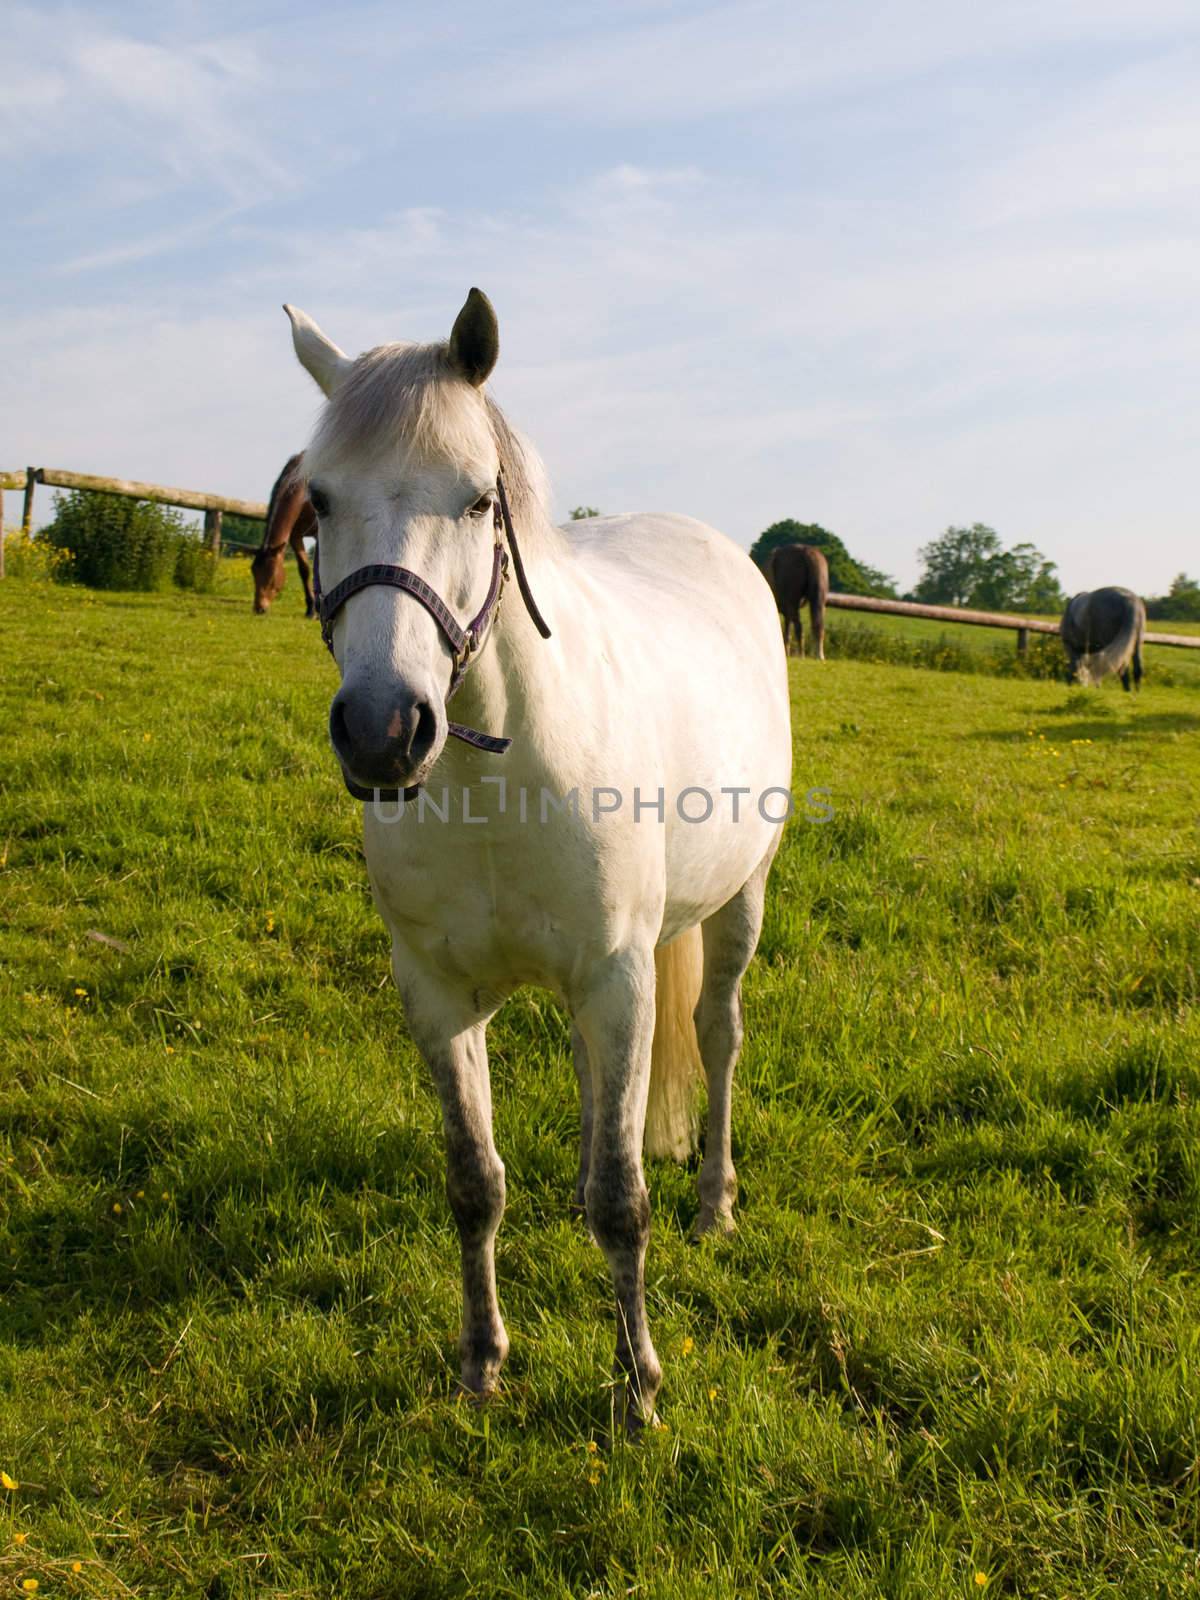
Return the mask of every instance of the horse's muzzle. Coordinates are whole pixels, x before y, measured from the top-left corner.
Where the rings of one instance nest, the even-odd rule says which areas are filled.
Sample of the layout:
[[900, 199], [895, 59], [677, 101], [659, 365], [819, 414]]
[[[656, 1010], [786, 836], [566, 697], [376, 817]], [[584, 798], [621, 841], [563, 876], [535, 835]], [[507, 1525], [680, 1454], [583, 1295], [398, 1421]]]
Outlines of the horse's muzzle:
[[342, 688], [331, 705], [330, 734], [333, 748], [347, 776], [364, 789], [402, 788], [419, 782], [428, 769], [446, 735], [445, 716], [438, 703], [421, 695], [400, 694], [383, 701]]

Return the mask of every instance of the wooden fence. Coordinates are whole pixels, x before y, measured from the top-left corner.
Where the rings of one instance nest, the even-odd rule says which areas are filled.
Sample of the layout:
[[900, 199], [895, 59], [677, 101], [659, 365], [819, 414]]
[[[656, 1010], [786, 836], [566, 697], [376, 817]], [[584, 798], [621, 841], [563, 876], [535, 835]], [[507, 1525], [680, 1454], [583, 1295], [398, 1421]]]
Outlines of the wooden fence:
[[[0, 579], [4, 574], [3, 490], [24, 489], [22, 531], [27, 535], [31, 531], [35, 489], [38, 484], [119, 495], [201, 511], [205, 514], [205, 541], [212, 550], [219, 550], [221, 542], [221, 519], [224, 512], [253, 519], [265, 520], [267, 503], [246, 501], [230, 497], [134, 481], [71, 472], [58, 469], [28, 467], [24, 471], [0, 472]], [[1026, 652], [1030, 633], [1059, 634], [1057, 622], [1028, 617], [832, 592], [827, 596], [828, 607], [886, 614], [912, 616], [951, 623], [1015, 630], [1018, 652]], [[1192, 649], [1200, 649], [1200, 637], [1147, 631], [1145, 643]]]
[[34, 497], [37, 484], [104, 493], [196, 510], [204, 512], [204, 539], [210, 549], [220, 551], [222, 513], [261, 520], [266, 518], [266, 502], [253, 502], [226, 496], [135, 481], [72, 472], [60, 469], [29, 467], [20, 472], [0, 472], [0, 579], [4, 573], [3, 490], [23, 489], [22, 532], [28, 535], [32, 528]]

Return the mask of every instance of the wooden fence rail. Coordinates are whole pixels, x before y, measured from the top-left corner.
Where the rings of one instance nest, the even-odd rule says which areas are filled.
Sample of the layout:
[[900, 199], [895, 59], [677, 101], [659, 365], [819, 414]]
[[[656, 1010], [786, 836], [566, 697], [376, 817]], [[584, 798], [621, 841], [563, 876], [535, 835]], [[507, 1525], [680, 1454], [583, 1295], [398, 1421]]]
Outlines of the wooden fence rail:
[[148, 483], [73, 472], [61, 469], [29, 467], [20, 472], [0, 472], [0, 579], [4, 573], [3, 490], [24, 488], [22, 531], [26, 536], [31, 532], [35, 486], [40, 483], [48, 486], [110, 494], [201, 511], [205, 513], [204, 532], [205, 543], [215, 552], [220, 550], [222, 514], [226, 512], [251, 519], [265, 520], [267, 506], [265, 502], [253, 502], [226, 496]]
[[[0, 472], [0, 579], [4, 576], [3, 490], [24, 489], [22, 528], [27, 535], [31, 529], [35, 486], [40, 485], [113, 494], [205, 512], [205, 542], [214, 550], [220, 549], [222, 513], [265, 520], [266, 503], [136, 481], [78, 473], [58, 469], [29, 467], [20, 471]], [[1058, 623], [1042, 619], [832, 592], [827, 597], [827, 606], [850, 610], [919, 617], [939, 621], [1013, 630], [1017, 632], [1017, 650], [1025, 653], [1030, 633], [1059, 634]], [[1147, 631], [1145, 643], [1194, 649], [1200, 648], [1200, 637]]]

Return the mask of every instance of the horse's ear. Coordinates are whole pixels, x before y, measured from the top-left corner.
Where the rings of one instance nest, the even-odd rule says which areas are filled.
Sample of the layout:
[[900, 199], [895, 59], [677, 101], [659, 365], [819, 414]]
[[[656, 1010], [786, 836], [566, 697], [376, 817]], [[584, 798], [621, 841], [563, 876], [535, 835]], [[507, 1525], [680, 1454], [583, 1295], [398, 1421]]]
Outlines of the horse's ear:
[[298, 359], [327, 397], [331, 397], [344, 380], [353, 365], [352, 360], [322, 332], [315, 322], [302, 311], [285, 303], [283, 307], [291, 323], [293, 345]]
[[497, 317], [490, 300], [478, 288], [472, 287], [452, 329], [449, 342], [449, 360], [454, 371], [474, 386], [481, 387], [495, 367], [499, 354], [499, 334]]

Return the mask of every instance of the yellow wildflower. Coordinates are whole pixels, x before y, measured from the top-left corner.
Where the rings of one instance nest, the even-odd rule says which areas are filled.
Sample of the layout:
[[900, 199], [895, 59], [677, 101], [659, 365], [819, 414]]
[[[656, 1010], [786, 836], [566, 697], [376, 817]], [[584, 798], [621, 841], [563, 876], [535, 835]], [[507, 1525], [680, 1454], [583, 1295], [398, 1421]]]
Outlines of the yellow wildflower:
[[72, 1572], [77, 1574], [82, 1572], [82, 1562], [76, 1560], [71, 1565]]
[[139, 1189], [136, 1193], [136, 1198], [140, 1199], [144, 1198], [145, 1190]]
[[114, 1202], [112, 1209], [113, 1214], [118, 1216], [122, 1214], [123, 1209], [120, 1202]]
[[694, 1341], [691, 1336], [687, 1336], [682, 1340], [681, 1351], [684, 1356], [690, 1354], [694, 1348]]
[[37, 1578], [28, 1578], [23, 1581], [21, 1586], [24, 1591], [28, 1593], [33, 1593], [37, 1591], [39, 1584]]
[[588, 1452], [592, 1454], [597, 1453], [599, 1448], [598, 1443], [594, 1440], [589, 1440], [586, 1447]]
[[988, 1580], [987, 1574], [981, 1571], [977, 1571], [974, 1575], [974, 1583], [979, 1587], [983, 1587], [987, 1584]]
[[74, 989], [75, 996], [80, 997], [87, 997], [88, 992], [85, 988], [76, 986]]
[[5, 1471], [0, 1471], [0, 1484], [5, 1490], [14, 1491], [20, 1487], [19, 1483], [15, 1480]]
[[28, 1534], [24, 1532], [20, 1532], [13, 1535], [14, 1543], [20, 1546], [24, 1545], [28, 1539]]

